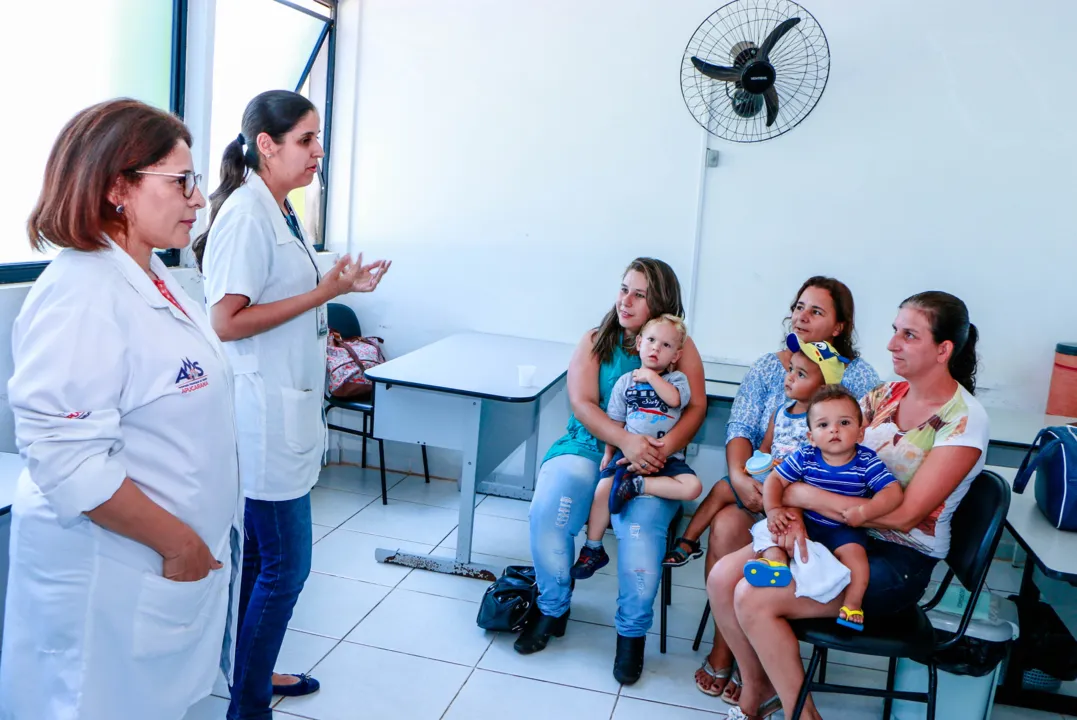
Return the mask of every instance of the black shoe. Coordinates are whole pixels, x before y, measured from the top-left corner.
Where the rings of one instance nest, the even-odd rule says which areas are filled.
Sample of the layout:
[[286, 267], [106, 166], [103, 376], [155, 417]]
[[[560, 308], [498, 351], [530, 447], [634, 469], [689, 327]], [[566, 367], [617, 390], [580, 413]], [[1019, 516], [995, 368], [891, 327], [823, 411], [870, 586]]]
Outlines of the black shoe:
[[543, 650], [551, 637], [563, 637], [566, 631], [570, 610], [566, 610], [564, 614], [559, 617], [549, 616], [539, 612], [536, 618], [528, 623], [514, 644], [514, 649], [521, 654], [531, 654]]
[[319, 682], [315, 679], [306, 674], [296, 674], [299, 680], [297, 683], [282, 685], [273, 685], [272, 690], [274, 695], [289, 697], [305, 696], [318, 691], [320, 687]]
[[638, 681], [642, 674], [644, 663], [644, 654], [646, 637], [626, 637], [618, 634], [616, 654], [614, 663], [613, 674], [616, 680], [625, 685], [631, 685]]
[[611, 486], [608, 503], [608, 507], [611, 514], [615, 515], [620, 513], [627, 502], [641, 494], [636, 488], [635, 477], [625, 473], [616, 475]]
[[603, 547], [593, 549], [585, 545], [581, 549], [579, 557], [575, 564], [570, 569], [570, 577], [574, 579], [585, 579], [589, 578], [598, 570], [607, 565], [609, 561], [609, 557]]

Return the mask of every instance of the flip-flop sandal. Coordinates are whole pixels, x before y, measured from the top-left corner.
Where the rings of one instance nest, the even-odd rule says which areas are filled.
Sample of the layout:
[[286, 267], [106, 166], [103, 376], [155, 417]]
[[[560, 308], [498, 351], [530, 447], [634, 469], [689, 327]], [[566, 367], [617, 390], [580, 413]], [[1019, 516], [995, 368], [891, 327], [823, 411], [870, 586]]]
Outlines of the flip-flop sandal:
[[698, 541], [692, 541], [680, 536], [675, 542], [674, 548], [668, 552], [662, 562], [663, 567], [680, 567], [686, 565], [690, 560], [700, 558], [704, 553]]
[[704, 694], [713, 697], [720, 697], [726, 686], [728, 686], [733, 668], [729, 667], [718, 670], [716, 670], [710, 665], [709, 660], [705, 660], [700, 669], [708, 676], [714, 680], [726, 680], [726, 683], [721, 690], [714, 690], [713, 685], [705, 688], [697, 679], [696, 684], [697, 689]]
[[727, 720], [764, 720], [781, 710], [781, 702], [779, 696], [777, 694], [760, 705], [757, 714], [753, 715], [749, 715], [742, 710], [739, 706], [734, 706], [727, 714]]
[[719, 699], [729, 705], [736, 707], [739, 701], [734, 699], [730, 696], [733, 692], [741, 687], [742, 681], [738, 668], [734, 667], [731, 678], [724, 689]]
[[747, 562], [744, 567], [744, 577], [753, 587], [784, 587], [789, 585], [793, 579], [788, 565], [763, 558], [758, 558]]
[[[838, 624], [862, 633], [864, 628], [863, 623], [864, 617], [864, 613], [862, 609], [857, 609], [853, 610], [843, 605], [840, 610], [845, 613], [845, 618], [838, 617], [836, 621]], [[859, 617], [862, 621], [859, 623], [853, 622], [849, 619], [853, 617]]]

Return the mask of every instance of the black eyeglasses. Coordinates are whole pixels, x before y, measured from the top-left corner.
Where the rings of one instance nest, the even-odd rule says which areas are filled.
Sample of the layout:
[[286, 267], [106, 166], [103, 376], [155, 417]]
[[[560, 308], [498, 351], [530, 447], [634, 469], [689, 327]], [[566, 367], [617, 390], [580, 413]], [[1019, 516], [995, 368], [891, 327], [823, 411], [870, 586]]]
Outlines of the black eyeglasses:
[[202, 178], [202, 174], [197, 174], [192, 171], [187, 171], [183, 173], [167, 173], [150, 171], [136, 170], [134, 174], [165, 176], [183, 180], [183, 194], [186, 199], [190, 199]]

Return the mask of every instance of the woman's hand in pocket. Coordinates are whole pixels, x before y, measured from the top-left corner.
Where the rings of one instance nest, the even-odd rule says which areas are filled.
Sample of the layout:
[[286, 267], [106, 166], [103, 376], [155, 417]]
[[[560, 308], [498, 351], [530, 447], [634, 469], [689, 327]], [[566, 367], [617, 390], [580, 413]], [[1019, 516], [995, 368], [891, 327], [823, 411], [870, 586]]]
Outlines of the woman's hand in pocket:
[[189, 531], [177, 546], [175, 550], [169, 552], [163, 556], [162, 575], [167, 579], [178, 582], [192, 582], [201, 580], [208, 576], [210, 572], [221, 568], [222, 564], [216, 560], [203, 540], [193, 530]]

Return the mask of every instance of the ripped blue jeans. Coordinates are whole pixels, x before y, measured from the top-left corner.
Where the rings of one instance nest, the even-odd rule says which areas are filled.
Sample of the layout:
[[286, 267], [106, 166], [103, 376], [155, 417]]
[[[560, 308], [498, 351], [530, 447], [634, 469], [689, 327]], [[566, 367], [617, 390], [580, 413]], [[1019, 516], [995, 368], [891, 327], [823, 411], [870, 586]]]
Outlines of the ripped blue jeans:
[[[569, 608], [571, 597], [569, 570], [575, 560], [574, 540], [586, 523], [598, 480], [598, 463], [582, 456], [562, 455], [547, 460], [539, 470], [529, 516], [531, 550], [534, 561], [539, 592], [538, 607], [546, 616], [560, 616]], [[618, 634], [627, 637], [643, 637], [652, 626], [654, 605], [661, 579], [661, 561], [665, 552], [668, 527], [679, 505], [678, 501], [643, 496], [630, 501], [621, 514], [613, 516], [612, 523], [618, 542], [618, 596], [615, 626]]]

